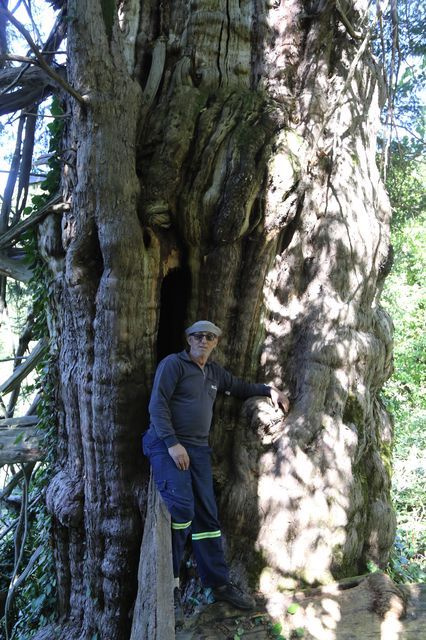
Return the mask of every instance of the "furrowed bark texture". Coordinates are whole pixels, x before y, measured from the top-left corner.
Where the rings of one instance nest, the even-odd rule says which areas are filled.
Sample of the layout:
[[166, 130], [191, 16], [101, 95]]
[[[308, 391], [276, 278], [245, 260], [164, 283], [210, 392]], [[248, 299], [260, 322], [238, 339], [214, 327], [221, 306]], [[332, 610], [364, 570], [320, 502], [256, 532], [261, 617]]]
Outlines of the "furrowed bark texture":
[[[279, 591], [288, 577], [314, 583], [361, 571], [368, 559], [385, 564], [394, 533], [394, 517], [389, 502], [391, 425], [377, 393], [391, 371], [391, 324], [377, 302], [387, 268], [389, 208], [374, 161], [378, 103], [376, 71], [365, 41], [352, 39], [333, 4], [307, 12], [306, 3], [222, 0], [122, 2], [117, 16], [107, 2], [69, 1], [69, 81], [86, 100], [86, 110], [70, 102], [73, 116], [65, 145], [69, 155], [63, 178], [64, 198], [73, 204], [63, 217], [61, 243], [56, 221], [47, 217], [42, 245], [53, 274], [51, 330], [58, 357], [62, 406], [58, 471], [48, 492], [48, 503], [54, 516], [61, 616], [67, 621], [61, 637], [113, 639], [129, 638], [148, 475], [140, 451], [140, 436], [146, 425], [146, 405], [157, 358], [180, 349], [183, 326], [198, 318], [210, 318], [223, 328], [225, 337], [216, 358], [237, 376], [268, 381], [289, 390], [293, 401], [288, 417], [275, 412], [267, 400], [248, 400], [243, 408], [228, 399], [217, 402], [212, 438], [222, 522], [234, 575], [265, 592], [272, 609], [280, 608]], [[340, 3], [353, 28], [367, 34], [366, 2]]]

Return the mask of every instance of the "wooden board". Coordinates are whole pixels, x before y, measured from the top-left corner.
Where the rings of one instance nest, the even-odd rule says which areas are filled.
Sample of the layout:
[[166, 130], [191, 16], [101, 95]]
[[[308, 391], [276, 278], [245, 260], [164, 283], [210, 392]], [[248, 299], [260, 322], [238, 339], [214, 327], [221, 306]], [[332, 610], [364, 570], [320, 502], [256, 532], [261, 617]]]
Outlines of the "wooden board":
[[173, 594], [173, 580], [170, 515], [160, 497], [151, 476], [149, 487], [149, 492], [146, 518], [140, 556], [138, 576], [138, 590], [136, 599], [130, 640], [175, 640]]

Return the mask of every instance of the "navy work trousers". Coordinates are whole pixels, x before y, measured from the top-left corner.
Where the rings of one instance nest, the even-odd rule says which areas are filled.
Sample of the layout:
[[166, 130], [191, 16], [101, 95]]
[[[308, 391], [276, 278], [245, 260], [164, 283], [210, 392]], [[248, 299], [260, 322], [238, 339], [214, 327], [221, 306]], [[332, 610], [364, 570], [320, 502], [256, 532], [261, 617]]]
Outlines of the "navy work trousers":
[[213, 489], [213, 482], [211, 464], [211, 449], [207, 446], [203, 447], [184, 445], [190, 458], [190, 466], [188, 470], [181, 470], [177, 468], [163, 441], [148, 431], [143, 437], [143, 451], [150, 460], [156, 485], [171, 515], [173, 564], [174, 576], [178, 577], [186, 540], [191, 535], [193, 551], [197, 562], [198, 571], [204, 587], [215, 587], [229, 582], [228, 568], [224, 558], [220, 526], [217, 515], [217, 507]]

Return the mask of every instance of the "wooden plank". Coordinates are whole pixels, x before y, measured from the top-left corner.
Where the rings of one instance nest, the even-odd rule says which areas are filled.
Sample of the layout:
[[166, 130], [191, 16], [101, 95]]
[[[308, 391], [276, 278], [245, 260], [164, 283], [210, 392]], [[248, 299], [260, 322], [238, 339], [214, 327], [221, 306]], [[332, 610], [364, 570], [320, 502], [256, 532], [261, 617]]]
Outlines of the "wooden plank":
[[38, 415], [25, 415], [27, 416], [16, 417], [10, 418], [0, 419], [0, 428], [9, 427], [22, 427], [35, 426], [38, 422]]
[[4, 395], [9, 393], [19, 385], [22, 381], [36, 366], [40, 361], [44, 355], [45, 350], [47, 346], [47, 339], [43, 337], [37, 344], [23, 363], [17, 367], [9, 378], [5, 382], [0, 385], [0, 394]]
[[16, 427], [6, 427], [0, 426], [0, 466], [7, 464], [35, 462], [43, 459], [45, 455], [40, 444], [40, 436], [36, 426]]
[[151, 475], [148, 493], [147, 513], [142, 541], [138, 574], [138, 590], [136, 599], [130, 640], [175, 640], [174, 610], [173, 599], [173, 579], [170, 516], [156, 488]]

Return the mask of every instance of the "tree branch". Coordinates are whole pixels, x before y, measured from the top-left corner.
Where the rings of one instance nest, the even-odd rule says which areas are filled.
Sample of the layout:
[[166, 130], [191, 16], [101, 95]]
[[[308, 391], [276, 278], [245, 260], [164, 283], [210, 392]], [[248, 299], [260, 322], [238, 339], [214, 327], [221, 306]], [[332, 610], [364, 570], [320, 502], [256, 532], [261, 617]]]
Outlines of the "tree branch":
[[23, 282], [28, 282], [32, 276], [32, 272], [24, 261], [23, 259], [16, 259], [0, 254], [0, 274], [14, 279]]
[[363, 33], [355, 31], [352, 25], [346, 15], [339, 1], [340, 0], [336, 0], [336, 9], [340, 19], [345, 27], [350, 36], [355, 39], [362, 39]]
[[26, 219], [21, 221], [0, 236], [0, 249], [9, 248], [14, 242], [18, 241], [22, 234], [37, 224], [47, 216], [52, 213], [61, 213], [70, 209], [70, 205], [66, 203], [60, 203], [61, 195], [56, 195], [41, 208]]
[[4, 0], [0, 0], [0, 12], [4, 14], [26, 40], [37, 59], [42, 69], [60, 86], [78, 101], [85, 109], [86, 103], [84, 99], [71, 85], [52, 69], [46, 61], [29, 33], [25, 28], [4, 5]]

